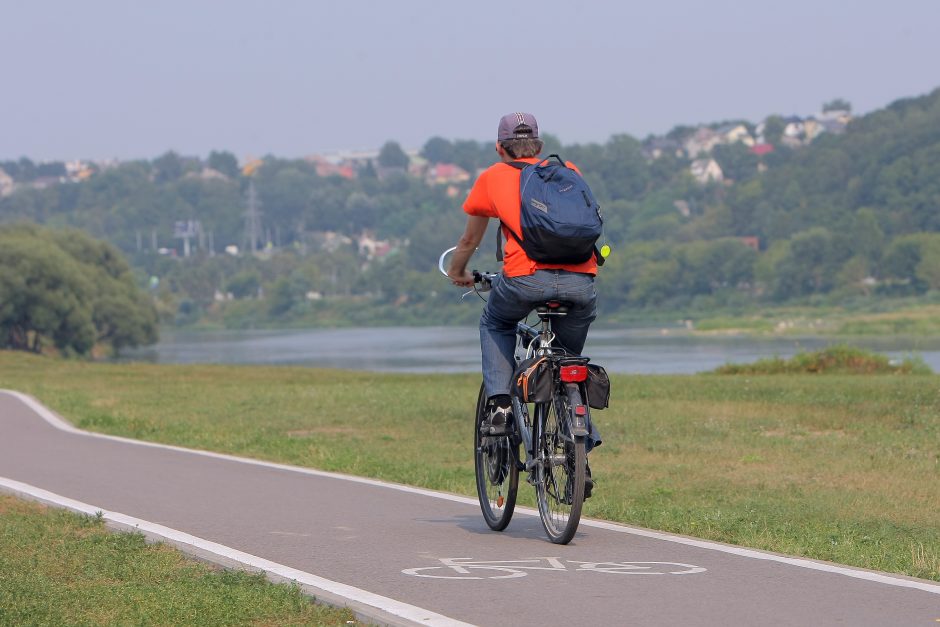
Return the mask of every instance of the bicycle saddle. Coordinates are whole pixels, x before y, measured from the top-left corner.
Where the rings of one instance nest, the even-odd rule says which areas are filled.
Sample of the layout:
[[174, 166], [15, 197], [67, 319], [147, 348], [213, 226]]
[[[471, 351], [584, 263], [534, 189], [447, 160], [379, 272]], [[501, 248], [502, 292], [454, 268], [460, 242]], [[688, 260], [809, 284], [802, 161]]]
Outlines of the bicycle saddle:
[[567, 314], [570, 307], [571, 303], [564, 301], [550, 300], [541, 305], [537, 306], [535, 310], [539, 318], [543, 319], [548, 316], [563, 316]]

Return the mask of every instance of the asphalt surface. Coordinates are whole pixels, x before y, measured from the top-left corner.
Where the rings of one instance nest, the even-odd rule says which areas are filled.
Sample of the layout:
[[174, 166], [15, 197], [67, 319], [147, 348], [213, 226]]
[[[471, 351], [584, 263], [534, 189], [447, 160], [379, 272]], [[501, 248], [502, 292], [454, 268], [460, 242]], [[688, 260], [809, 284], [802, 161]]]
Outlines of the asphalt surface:
[[[505, 533], [489, 531], [474, 500], [324, 473], [155, 446], [71, 430], [44, 409], [10, 393], [0, 392], [0, 479], [0, 490], [19, 492], [9, 480], [177, 531], [366, 593], [352, 603], [363, 615], [394, 624], [559, 625], [573, 624], [702, 625], [937, 625], [940, 620], [940, 584], [781, 556], [594, 521], [583, 521], [575, 540], [567, 547], [548, 543], [537, 516], [518, 511]], [[390, 599], [428, 614], [426, 620], [400, 611], [375, 599]], [[238, 552], [223, 558], [238, 563]]]

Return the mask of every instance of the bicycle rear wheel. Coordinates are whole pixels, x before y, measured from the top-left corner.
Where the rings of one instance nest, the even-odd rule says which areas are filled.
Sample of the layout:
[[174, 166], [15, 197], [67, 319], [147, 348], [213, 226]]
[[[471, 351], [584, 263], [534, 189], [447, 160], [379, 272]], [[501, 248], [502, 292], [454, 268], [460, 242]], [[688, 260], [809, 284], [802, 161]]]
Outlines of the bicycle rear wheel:
[[481, 386], [477, 406], [474, 433], [475, 467], [476, 481], [480, 506], [487, 525], [495, 531], [502, 531], [508, 526], [514, 511], [518, 487], [518, 445], [513, 444], [513, 435], [491, 436], [482, 434], [481, 430], [487, 417], [485, 389]]
[[552, 401], [536, 405], [535, 428], [536, 464], [536, 487], [538, 507], [543, 526], [552, 543], [565, 544], [570, 542], [578, 528], [584, 497], [586, 456], [584, 437], [573, 437], [567, 433], [567, 422], [569, 403], [567, 396], [564, 392], [556, 390]]

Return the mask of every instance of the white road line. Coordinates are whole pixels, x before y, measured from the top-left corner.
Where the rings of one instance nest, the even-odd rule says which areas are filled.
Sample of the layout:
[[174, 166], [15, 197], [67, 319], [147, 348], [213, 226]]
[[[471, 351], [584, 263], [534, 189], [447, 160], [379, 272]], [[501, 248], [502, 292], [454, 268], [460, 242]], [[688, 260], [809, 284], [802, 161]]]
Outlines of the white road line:
[[[922, 580], [908, 579], [879, 572], [863, 570], [800, 558], [784, 556], [748, 548], [728, 545], [618, 524], [600, 520], [582, 519], [581, 525], [634, 535], [726, 553], [748, 558], [769, 561], [856, 578], [882, 584], [916, 589], [940, 595], [940, 585]], [[0, 389], [0, 393], [6, 393], [17, 398], [54, 427], [78, 435], [116, 441], [141, 446], [160, 448], [304, 474], [338, 479], [471, 505], [479, 506], [476, 499], [419, 488], [370, 479], [211, 452], [143, 441], [80, 430], [61, 418], [30, 396], [16, 391]], [[530, 516], [538, 516], [538, 511], [528, 508], [517, 508], [516, 512]]]
[[[193, 549], [220, 557], [245, 567], [296, 582], [313, 589], [315, 595], [325, 593], [355, 602], [416, 624], [438, 627], [472, 627], [470, 623], [465, 623], [428, 610], [302, 571], [161, 525], [116, 512], [110, 511], [56, 494], [18, 481], [0, 477], [0, 491], [6, 491], [42, 502], [93, 516], [100, 511], [104, 519], [126, 529], [133, 529], [170, 542], [184, 550]], [[373, 611], [373, 618], [379, 618]]]

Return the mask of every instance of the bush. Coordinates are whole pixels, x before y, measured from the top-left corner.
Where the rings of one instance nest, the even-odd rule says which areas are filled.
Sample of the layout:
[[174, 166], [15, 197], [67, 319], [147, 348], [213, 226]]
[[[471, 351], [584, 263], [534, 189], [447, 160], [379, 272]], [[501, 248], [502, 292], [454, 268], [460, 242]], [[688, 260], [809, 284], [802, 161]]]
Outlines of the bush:
[[728, 364], [715, 369], [715, 374], [742, 374], [749, 375], [774, 374], [934, 374], [929, 366], [919, 358], [908, 358], [898, 363], [892, 361], [887, 356], [844, 345], [840, 345], [813, 352], [801, 352], [788, 360], [777, 357], [760, 360], [752, 364]]

